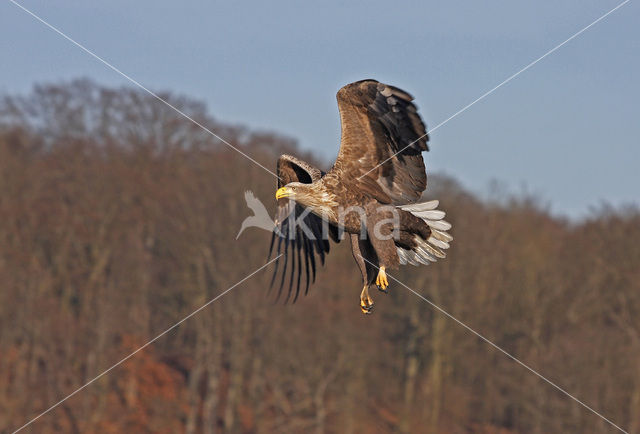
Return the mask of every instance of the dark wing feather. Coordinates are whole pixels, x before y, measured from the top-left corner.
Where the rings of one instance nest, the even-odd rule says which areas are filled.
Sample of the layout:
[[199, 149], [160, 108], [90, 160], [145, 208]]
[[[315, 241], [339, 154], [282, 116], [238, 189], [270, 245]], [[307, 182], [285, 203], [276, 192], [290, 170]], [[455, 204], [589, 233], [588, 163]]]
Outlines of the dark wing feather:
[[[309, 212], [301, 220], [311, 232], [311, 236], [299, 227], [292, 227], [298, 218], [305, 213], [305, 208], [293, 201], [286, 199], [279, 199], [276, 218], [276, 231], [273, 232], [269, 251], [269, 259], [272, 254], [276, 238], [278, 238], [276, 256], [282, 254], [282, 258], [277, 259], [272, 278], [270, 288], [274, 285], [278, 272], [280, 259], [283, 259], [283, 267], [276, 300], [280, 298], [287, 281], [287, 271], [289, 267], [288, 290], [285, 303], [293, 297], [292, 302], [296, 301], [299, 295], [302, 282], [303, 267], [305, 278], [305, 294], [307, 294], [311, 277], [311, 282], [315, 281], [316, 269], [316, 255], [320, 258], [320, 262], [324, 265], [324, 259], [330, 248], [329, 240], [322, 239], [323, 219]], [[290, 155], [282, 155], [277, 161], [278, 188], [292, 182], [311, 183], [321, 178], [324, 174], [318, 169]], [[329, 224], [329, 236], [338, 243], [338, 229], [333, 225]]]
[[337, 94], [342, 130], [341, 146], [334, 168], [340, 175], [342, 181], [350, 184], [369, 194], [381, 202], [399, 205], [417, 201], [426, 187], [426, 177], [424, 161], [421, 153], [428, 150], [426, 129], [412, 101], [414, 97], [400, 89], [372, 80], [364, 80], [344, 86]]

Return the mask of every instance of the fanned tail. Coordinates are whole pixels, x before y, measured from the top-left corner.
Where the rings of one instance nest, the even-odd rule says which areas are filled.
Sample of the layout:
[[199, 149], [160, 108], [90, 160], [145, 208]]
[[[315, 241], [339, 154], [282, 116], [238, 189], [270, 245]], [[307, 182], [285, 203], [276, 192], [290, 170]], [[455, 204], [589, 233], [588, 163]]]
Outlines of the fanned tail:
[[399, 208], [412, 214], [421, 219], [429, 226], [431, 233], [428, 239], [424, 239], [416, 233], [413, 237], [413, 242], [414, 246], [410, 249], [398, 246], [397, 251], [401, 265], [410, 264], [415, 266], [422, 264], [427, 265], [430, 263], [446, 257], [446, 250], [450, 247], [449, 243], [454, 239], [448, 232], [452, 226], [450, 223], [444, 220], [445, 212], [441, 210], [436, 209], [439, 203], [438, 199], [426, 202], [400, 206]]

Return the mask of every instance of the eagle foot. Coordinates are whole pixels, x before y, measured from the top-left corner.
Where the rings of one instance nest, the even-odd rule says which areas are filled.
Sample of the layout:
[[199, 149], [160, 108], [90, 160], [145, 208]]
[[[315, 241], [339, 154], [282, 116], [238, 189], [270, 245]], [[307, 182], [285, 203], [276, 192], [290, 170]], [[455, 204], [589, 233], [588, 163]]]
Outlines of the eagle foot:
[[386, 289], [389, 285], [386, 274], [385, 270], [385, 266], [380, 266], [378, 274], [376, 280], [376, 286], [377, 284], [379, 290], [383, 292], [387, 292]]
[[362, 313], [367, 314], [367, 315], [372, 313], [373, 308], [373, 304], [369, 305], [365, 305], [361, 303], [360, 306]]
[[380, 286], [377, 286], [378, 290], [383, 293], [386, 294], [387, 294], [390, 292], [386, 289], [384, 289]]
[[373, 301], [369, 294], [368, 287], [369, 286], [365, 284], [361, 293], [360, 298], [360, 307], [363, 313], [366, 314], [370, 314], [373, 307], [374, 302]]

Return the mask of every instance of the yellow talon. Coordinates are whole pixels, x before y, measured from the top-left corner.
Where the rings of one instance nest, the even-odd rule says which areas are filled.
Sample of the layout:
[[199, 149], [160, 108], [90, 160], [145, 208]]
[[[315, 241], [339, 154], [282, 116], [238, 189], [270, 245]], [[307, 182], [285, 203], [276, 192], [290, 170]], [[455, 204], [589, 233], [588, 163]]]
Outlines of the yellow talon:
[[361, 309], [364, 314], [370, 314], [373, 307], [373, 301], [369, 295], [368, 290], [368, 285], [365, 285], [361, 293], [360, 300], [360, 305]]
[[385, 270], [385, 266], [381, 266], [379, 269], [379, 273], [378, 273], [376, 281], [376, 285], [383, 289], [385, 289], [389, 286]]
[[370, 314], [372, 310], [373, 306], [373, 301], [369, 302], [366, 300], [361, 300], [360, 306], [363, 313], [366, 314]]

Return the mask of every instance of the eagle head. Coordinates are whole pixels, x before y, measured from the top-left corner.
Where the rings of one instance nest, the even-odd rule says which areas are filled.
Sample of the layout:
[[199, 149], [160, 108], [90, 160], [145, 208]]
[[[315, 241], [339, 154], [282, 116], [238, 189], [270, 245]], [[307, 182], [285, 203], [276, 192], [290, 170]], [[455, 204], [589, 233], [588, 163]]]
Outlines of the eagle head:
[[315, 183], [310, 183], [292, 182], [276, 190], [276, 199], [288, 198], [294, 200], [304, 206], [313, 208], [315, 207], [324, 205]]

